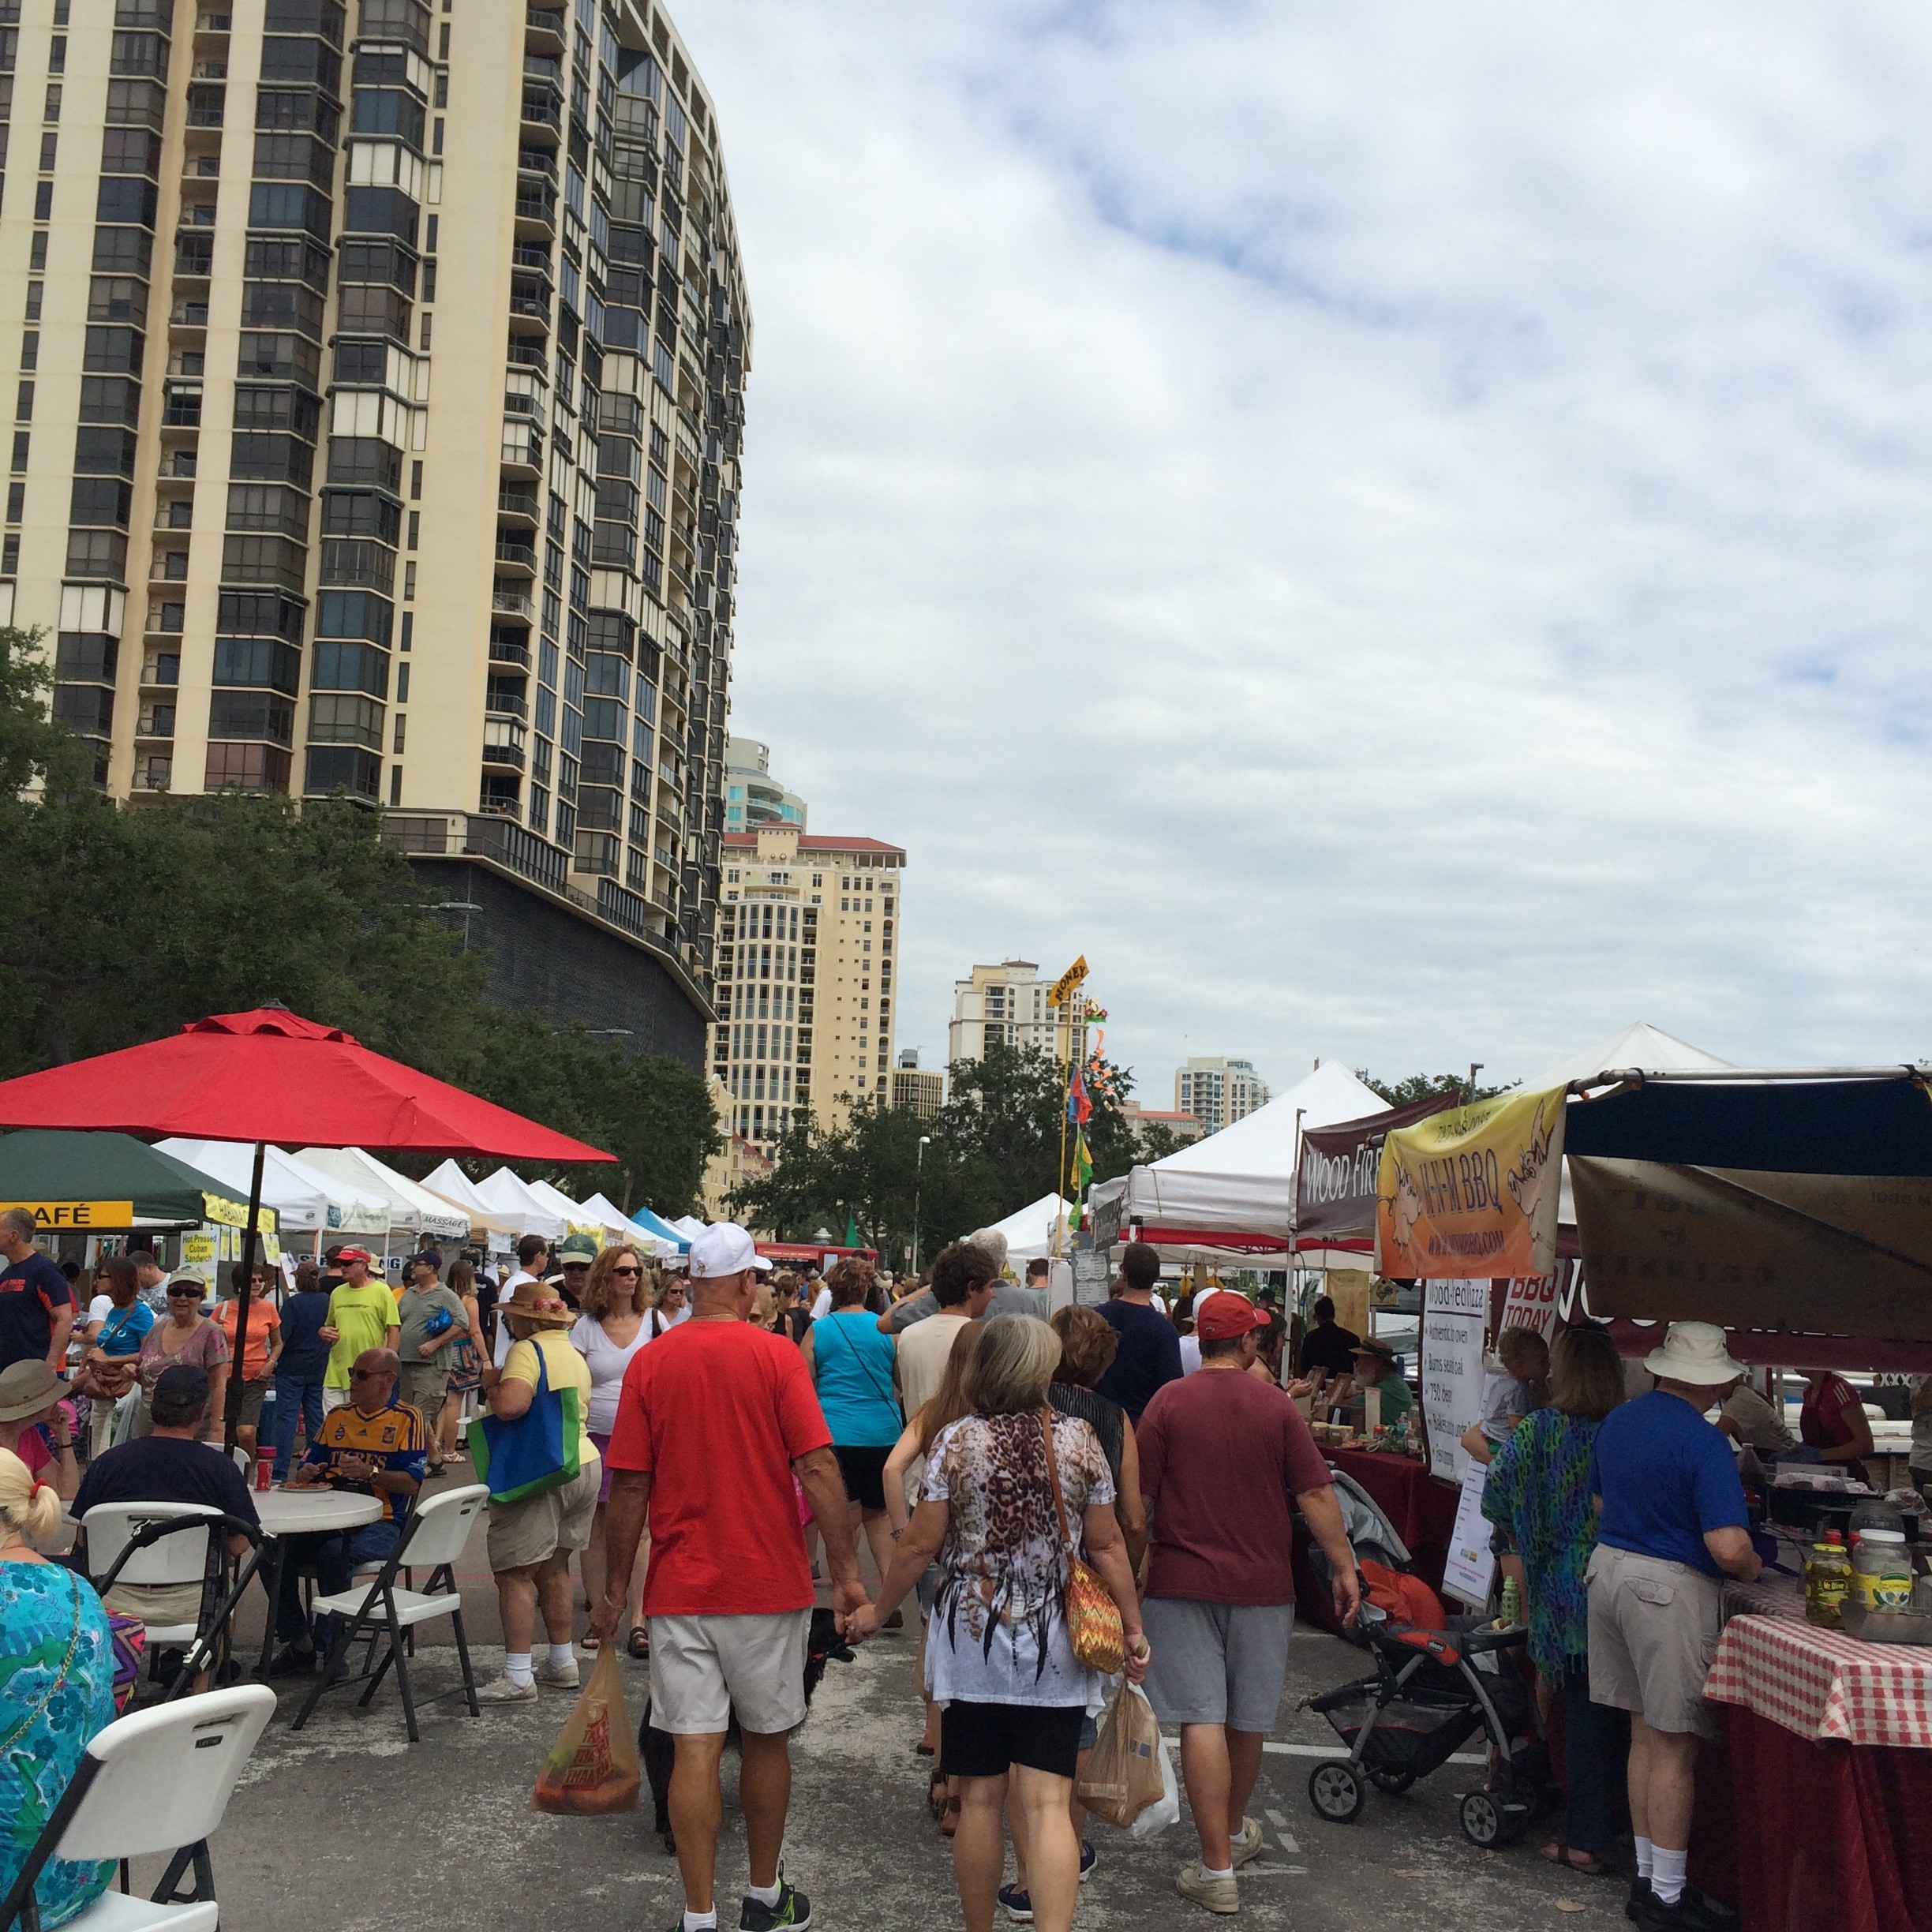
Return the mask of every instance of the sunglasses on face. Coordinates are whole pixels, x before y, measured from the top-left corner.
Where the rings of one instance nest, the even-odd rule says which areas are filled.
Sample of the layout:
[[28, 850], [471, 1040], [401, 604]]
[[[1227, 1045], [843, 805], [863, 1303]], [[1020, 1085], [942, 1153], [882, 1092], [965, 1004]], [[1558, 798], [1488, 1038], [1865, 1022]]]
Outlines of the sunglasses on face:
[[193, 1301], [197, 1302], [202, 1298], [200, 1291], [193, 1290], [170, 1290], [167, 1298], [172, 1301]]
[[636, 1266], [620, 1266], [613, 1268], [611, 1272], [618, 1276], [635, 1278], [639, 1275], [642, 1271]]
[[366, 1371], [352, 1368], [350, 1373], [351, 1380], [384, 1379], [391, 1372], [385, 1370]]

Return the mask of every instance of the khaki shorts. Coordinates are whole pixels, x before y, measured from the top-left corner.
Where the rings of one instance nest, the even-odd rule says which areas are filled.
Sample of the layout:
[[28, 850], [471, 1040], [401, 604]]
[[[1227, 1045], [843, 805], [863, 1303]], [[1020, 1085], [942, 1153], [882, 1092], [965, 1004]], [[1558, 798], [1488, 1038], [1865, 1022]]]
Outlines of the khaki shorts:
[[1589, 1693], [1593, 1703], [1641, 1714], [1654, 1730], [1713, 1737], [1718, 1731], [1717, 1712], [1702, 1694], [1721, 1629], [1721, 1593], [1719, 1582], [1684, 1564], [1599, 1544], [1589, 1563]]
[[490, 1501], [488, 1510], [487, 1557], [492, 1572], [500, 1574], [543, 1563], [560, 1551], [567, 1554], [582, 1550], [590, 1540], [601, 1475], [601, 1460], [593, 1458], [569, 1483], [511, 1504]]
[[788, 1732], [803, 1722], [807, 1709], [803, 1682], [811, 1612], [807, 1608], [773, 1614], [654, 1616], [646, 1619], [650, 1646], [651, 1725], [673, 1735], [722, 1735], [735, 1709], [743, 1730], [762, 1735]]
[[449, 1372], [449, 1365], [446, 1352], [430, 1363], [405, 1365], [400, 1373], [400, 1394], [403, 1402], [417, 1409], [423, 1417], [426, 1428], [433, 1432], [447, 1390]]

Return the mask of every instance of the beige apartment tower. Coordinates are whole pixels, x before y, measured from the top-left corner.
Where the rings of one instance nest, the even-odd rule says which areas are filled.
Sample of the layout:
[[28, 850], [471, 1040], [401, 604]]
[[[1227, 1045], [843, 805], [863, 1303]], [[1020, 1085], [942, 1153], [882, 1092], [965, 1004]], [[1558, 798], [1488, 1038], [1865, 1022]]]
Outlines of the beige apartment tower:
[[713, 112], [669, 20], [649, 1], [0, 0], [0, 108], [7, 125], [0, 230], [0, 369], [11, 364], [17, 409], [0, 560], [0, 620], [45, 630], [55, 664], [55, 713], [92, 744], [97, 781], [128, 800], [225, 788], [360, 799], [473, 915], [511, 997], [636, 1021], [605, 1028], [702, 1065], [711, 1006], [743, 412], [751, 326]]
[[803, 834], [792, 826], [766, 826], [754, 832], [726, 834], [717, 992], [720, 1021], [713, 1031], [712, 1073], [725, 1082], [733, 1110], [733, 1132], [758, 1147], [770, 1147], [801, 1114], [829, 1128], [844, 1124], [856, 1101], [890, 1104], [896, 942], [902, 938], [900, 904], [906, 856], [903, 849], [873, 840]]

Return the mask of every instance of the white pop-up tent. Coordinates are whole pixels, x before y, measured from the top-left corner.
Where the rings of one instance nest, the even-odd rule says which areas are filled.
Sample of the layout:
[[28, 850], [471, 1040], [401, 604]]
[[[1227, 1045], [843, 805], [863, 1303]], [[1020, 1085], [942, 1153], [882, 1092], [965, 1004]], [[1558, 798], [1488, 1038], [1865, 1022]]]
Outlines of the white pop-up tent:
[[491, 1211], [518, 1222], [522, 1233], [540, 1235], [552, 1243], [560, 1240], [569, 1231], [564, 1214], [542, 1200], [507, 1166], [502, 1166], [473, 1186]]
[[1121, 1233], [1135, 1221], [1143, 1223], [1143, 1238], [1170, 1249], [1258, 1251], [1284, 1245], [1290, 1236], [1300, 1128], [1325, 1126], [1387, 1110], [1387, 1103], [1339, 1062], [1323, 1062], [1303, 1080], [1252, 1114], [1153, 1163], [1134, 1166], [1128, 1175], [1094, 1188], [1089, 1200], [1098, 1209], [1118, 1201]]
[[459, 1242], [468, 1241], [470, 1226], [466, 1212], [426, 1189], [361, 1148], [310, 1148], [301, 1149], [298, 1158], [312, 1166], [365, 1193], [383, 1198], [388, 1203], [388, 1228], [421, 1237]]
[[631, 1225], [624, 1217], [572, 1199], [549, 1181], [540, 1179], [523, 1183], [531, 1195], [563, 1217], [567, 1233], [588, 1234], [601, 1245], [613, 1238], [630, 1238]]
[[513, 1252], [516, 1241], [526, 1230], [520, 1217], [496, 1208], [485, 1200], [454, 1159], [447, 1159], [424, 1178], [422, 1188], [470, 1216], [473, 1240], [486, 1236], [493, 1252]]
[[[624, 1215], [601, 1191], [587, 1198], [582, 1205], [587, 1211], [602, 1215], [613, 1232], [612, 1238], [630, 1242], [654, 1259], [666, 1260], [673, 1260], [685, 1251], [683, 1245], [657, 1232], [649, 1223]], [[648, 1215], [649, 1209], [640, 1211]]]
[[[1050, 1193], [996, 1222], [987, 1231], [998, 1233], [1006, 1237], [1008, 1260], [1017, 1272], [1030, 1260], [1048, 1258], [1052, 1254], [1055, 1226], [1073, 1211], [1073, 1204], [1057, 1194]], [[1059, 1245], [1064, 1253], [1070, 1245], [1062, 1226]]]
[[[296, 1230], [346, 1234], [383, 1234], [389, 1226], [390, 1203], [374, 1192], [328, 1174], [271, 1144], [264, 1146], [260, 1201], [275, 1210], [285, 1238]], [[219, 1180], [240, 1200], [246, 1200], [251, 1187], [254, 1151], [252, 1144], [174, 1137], [156, 1143], [160, 1150]]]
[[1733, 1064], [1640, 1020], [1593, 1046], [1567, 1057], [1522, 1085], [1526, 1091], [1544, 1091], [1608, 1071], [1639, 1069], [1648, 1072], [1725, 1070]]

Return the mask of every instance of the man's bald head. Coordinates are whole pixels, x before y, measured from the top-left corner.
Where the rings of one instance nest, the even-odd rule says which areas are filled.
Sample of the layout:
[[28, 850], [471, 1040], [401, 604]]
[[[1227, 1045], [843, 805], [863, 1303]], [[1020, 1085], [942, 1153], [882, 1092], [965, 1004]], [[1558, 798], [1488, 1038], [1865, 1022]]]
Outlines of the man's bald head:
[[354, 1359], [351, 1369], [350, 1396], [356, 1406], [365, 1414], [373, 1414], [388, 1406], [393, 1395], [399, 1372], [399, 1359], [395, 1353], [384, 1347], [363, 1350]]

